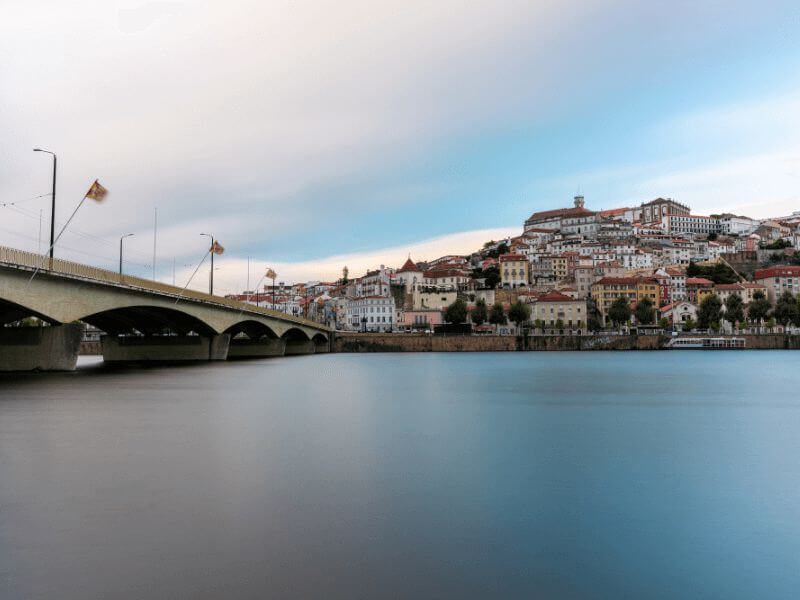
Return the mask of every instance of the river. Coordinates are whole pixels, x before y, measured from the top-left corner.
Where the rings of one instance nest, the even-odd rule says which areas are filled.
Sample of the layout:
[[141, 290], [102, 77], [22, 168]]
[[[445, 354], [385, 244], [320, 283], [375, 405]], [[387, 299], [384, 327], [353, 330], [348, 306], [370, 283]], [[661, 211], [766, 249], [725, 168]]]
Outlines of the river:
[[790, 599], [800, 588], [800, 354], [789, 351], [672, 351], [668, 352], [337, 354], [186, 366], [111, 370], [83, 358], [78, 372], [0, 377], [0, 599], [266, 598], [651, 598]]

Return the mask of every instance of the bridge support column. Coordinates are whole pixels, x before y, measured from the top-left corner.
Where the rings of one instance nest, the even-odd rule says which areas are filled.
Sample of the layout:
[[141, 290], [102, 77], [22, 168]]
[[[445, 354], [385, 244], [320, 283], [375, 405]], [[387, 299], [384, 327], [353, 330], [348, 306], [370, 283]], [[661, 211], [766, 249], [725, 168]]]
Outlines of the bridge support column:
[[230, 345], [228, 352], [228, 358], [245, 358], [268, 357], [283, 356], [286, 348], [286, 341], [282, 339], [261, 339], [257, 340], [243, 339], [232, 339]]
[[0, 328], [0, 371], [24, 371], [31, 370], [54, 371], [70, 371], [75, 369], [82, 336], [82, 326], [75, 324], [45, 327], [18, 327]]
[[315, 352], [315, 343], [310, 340], [286, 340], [285, 356], [291, 355], [314, 354]]
[[210, 337], [202, 336], [151, 336], [147, 337], [135, 336], [124, 337], [106, 336], [102, 338], [102, 346], [104, 362], [111, 363], [146, 362], [172, 362], [195, 361], [227, 360], [230, 338], [230, 334], [221, 334]]

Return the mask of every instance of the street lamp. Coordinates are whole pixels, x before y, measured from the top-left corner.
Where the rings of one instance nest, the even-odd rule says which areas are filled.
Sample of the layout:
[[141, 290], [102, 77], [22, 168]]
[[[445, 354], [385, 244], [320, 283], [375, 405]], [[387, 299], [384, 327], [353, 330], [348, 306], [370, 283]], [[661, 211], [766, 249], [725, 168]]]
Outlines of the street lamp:
[[214, 266], [214, 238], [212, 234], [200, 233], [201, 236], [208, 236], [211, 240], [211, 244], [210, 248], [211, 258], [210, 277], [209, 290], [210, 288], [209, 294], [213, 296], [213, 288]]
[[119, 274], [122, 275], [123, 255], [123, 240], [128, 237], [134, 236], [133, 232], [120, 237], [119, 256]]
[[52, 259], [54, 255], [54, 231], [56, 192], [56, 180], [57, 158], [56, 153], [44, 149], [36, 148], [32, 151], [38, 152], [42, 152], [50, 154], [53, 156], [53, 171], [52, 184], [51, 207], [50, 247], [49, 252], [50, 259]]

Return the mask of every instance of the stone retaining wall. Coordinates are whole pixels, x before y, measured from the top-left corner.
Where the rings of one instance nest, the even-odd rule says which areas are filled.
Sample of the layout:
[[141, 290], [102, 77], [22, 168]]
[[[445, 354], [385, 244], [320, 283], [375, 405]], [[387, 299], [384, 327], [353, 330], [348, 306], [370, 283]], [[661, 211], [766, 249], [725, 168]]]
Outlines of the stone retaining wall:
[[[478, 335], [466, 336], [449, 336], [406, 334], [362, 334], [338, 333], [333, 344], [333, 352], [477, 352], [526, 350], [537, 351], [637, 350], [655, 350], [664, 349], [671, 338], [667, 335], [610, 335], [606, 334], [575, 336], [531, 336], [526, 339], [509, 336]], [[747, 349], [800, 349], [800, 336], [777, 334], [735, 336], [745, 338]]]

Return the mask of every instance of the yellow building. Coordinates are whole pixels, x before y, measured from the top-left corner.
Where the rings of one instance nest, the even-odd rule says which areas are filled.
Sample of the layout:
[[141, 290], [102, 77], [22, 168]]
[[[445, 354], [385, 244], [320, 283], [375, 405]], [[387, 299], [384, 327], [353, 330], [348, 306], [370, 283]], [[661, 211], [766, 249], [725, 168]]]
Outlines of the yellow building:
[[654, 307], [660, 306], [660, 287], [657, 279], [646, 277], [604, 277], [593, 284], [591, 294], [604, 318], [613, 302], [620, 296], [627, 298], [631, 303], [635, 303], [645, 298], [649, 298], [652, 302]]
[[529, 283], [529, 263], [526, 256], [519, 254], [504, 254], [499, 257], [501, 280], [502, 287], [507, 288], [514, 288], [522, 286], [527, 286]]
[[542, 321], [546, 328], [556, 326], [561, 320], [561, 327], [568, 329], [581, 329], [585, 327], [587, 316], [586, 299], [576, 299], [554, 290], [538, 297], [533, 304], [530, 321]]

